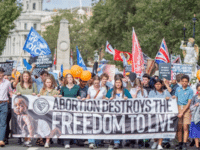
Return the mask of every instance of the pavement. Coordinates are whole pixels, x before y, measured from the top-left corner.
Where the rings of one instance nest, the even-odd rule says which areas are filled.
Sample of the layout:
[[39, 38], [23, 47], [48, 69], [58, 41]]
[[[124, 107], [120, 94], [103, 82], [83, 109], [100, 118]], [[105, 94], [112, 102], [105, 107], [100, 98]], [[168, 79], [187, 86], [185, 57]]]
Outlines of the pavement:
[[[9, 139], [9, 145], [6, 145], [6, 146], [2, 148], [0, 146], [0, 150], [2, 149], [3, 150], [65, 150], [64, 146], [57, 144], [55, 140], [54, 139], [54, 144], [50, 145], [50, 148], [48, 148], [40, 147], [34, 144], [33, 145], [32, 147], [23, 147], [23, 145], [17, 145], [17, 139], [15, 138], [11, 138], [13, 139]], [[88, 148], [88, 144], [87, 144], [83, 147], [78, 146], [74, 144], [72, 145], [71, 146], [70, 150], [91, 150]], [[96, 149], [101, 150], [113, 150], [113, 146], [108, 144], [106, 144], [102, 147], [99, 147]], [[124, 147], [126, 148], [121, 148], [118, 150], [135, 150], [139, 148]], [[169, 150], [174, 150], [174, 146], [175, 147], [173, 143], [171, 141], [171, 145], [172, 145]], [[152, 150], [149, 148], [142, 148], [139, 150]], [[188, 146], [188, 150], [193, 150], [196, 148], [192, 147], [193, 148], [189, 147]], [[35, 140], [32, 142], [35, 143]]]

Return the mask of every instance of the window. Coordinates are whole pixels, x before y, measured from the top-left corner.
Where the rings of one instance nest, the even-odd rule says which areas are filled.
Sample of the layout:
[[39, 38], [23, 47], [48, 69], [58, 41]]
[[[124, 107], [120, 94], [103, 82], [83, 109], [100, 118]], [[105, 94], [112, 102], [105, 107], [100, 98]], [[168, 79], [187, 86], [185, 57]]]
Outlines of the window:
[[33, 3], [33, 10], [36, 10], [36, 3]]
[[26, 42], [27, 36], [27, 35], [24, 35], [24, 39]]
[[27, 23], [24, 24], [24, 29], [27, 30]]
[[35, 30], [37, 30], [37, 24], [35, 23], [33, 27], [34, 27]]
[[28, 1], [26, 3], [27, 9], [28, 11], [29, 7]]

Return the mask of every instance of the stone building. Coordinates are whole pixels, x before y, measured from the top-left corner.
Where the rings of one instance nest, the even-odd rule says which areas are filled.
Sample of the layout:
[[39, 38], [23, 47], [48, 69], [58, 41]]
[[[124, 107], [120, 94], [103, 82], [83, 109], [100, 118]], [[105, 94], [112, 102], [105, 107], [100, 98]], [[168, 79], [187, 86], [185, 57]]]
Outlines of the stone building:
[[[26, 40], [26, 38], [32, 26], [38, 33], [41, 33], [41, 23], [43, 19], [44, 18], [48, 16], [55, 15], [57, 14], [57, 12], [49, 11], [43, 11], [42, 8], [43, 0], [23, 0], [23, 10], [21, 14], [14, 22], [16, 26], [13, 30], [11, 30], [6, 42], [6, 45], [1, 56], [0, 57], [0, 62], [4, 62], [7, 60], [16, 60], [22, 63], [22, 59], [24, 59], [24, 58], [28, 60], [30, 56], [30, 54], [23, 50], [23, 47]], [[43, 23], [44, 24], [45, 24], [44, 20]]]

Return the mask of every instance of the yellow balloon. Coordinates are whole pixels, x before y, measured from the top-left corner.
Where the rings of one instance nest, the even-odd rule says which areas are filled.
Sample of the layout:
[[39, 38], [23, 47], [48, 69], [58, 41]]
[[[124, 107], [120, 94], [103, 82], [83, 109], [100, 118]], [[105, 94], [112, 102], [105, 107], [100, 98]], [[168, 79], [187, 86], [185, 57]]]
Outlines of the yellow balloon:
[[86, 81], [90, 80], [92, 75], [90, 72], [91, 71], [83, 71], [80, 77], [82, 79], [80, 80]]
[[73, 65], [71, 68], [71, 73], [74, 78], [79, 78], [80, 77], [82, 72], [83, 72], [83, 70], [80, 66], [76, 65]]
[[196, 75], [198, 80], [200, 81], [200, 70], [198, 70]]
[[64, 78], [67, 74], [71, 74], [71, 70], [66, 69], [66, 70], [63, 71], [63, 76]]
[[20, 72], [18, 71], [16, 71], [16, 74], [12, 73], [12, 77], [15, 78], [15, 76], [19, 76], [18, 77], [20, 76]]

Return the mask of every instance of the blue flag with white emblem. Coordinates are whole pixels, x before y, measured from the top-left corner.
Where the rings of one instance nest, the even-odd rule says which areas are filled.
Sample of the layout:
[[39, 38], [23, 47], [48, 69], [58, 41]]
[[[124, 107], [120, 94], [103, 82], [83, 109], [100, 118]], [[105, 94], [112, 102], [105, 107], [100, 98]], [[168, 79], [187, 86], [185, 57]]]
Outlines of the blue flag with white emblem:
[[34, 31], [36, 30], [32, 27], [28, 35], [25, 43], [23, 49], [24, 50], [31, 54], [32, 56], [47, 55], [51, 54], [51, 51], [47, 43], [37, 32], [38, 31]]
[[78, 46], [76, 46], [77, 56], [77, 65], [78, 65], [84, 69], [82, 70], [87, 70], [87, 68], [80, 53], [78, 49]]

